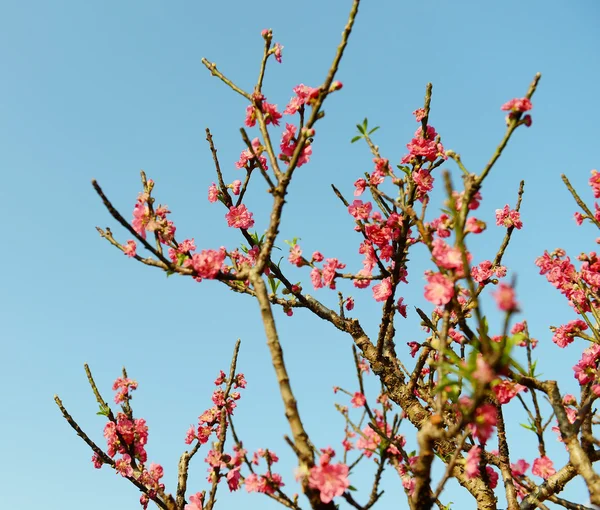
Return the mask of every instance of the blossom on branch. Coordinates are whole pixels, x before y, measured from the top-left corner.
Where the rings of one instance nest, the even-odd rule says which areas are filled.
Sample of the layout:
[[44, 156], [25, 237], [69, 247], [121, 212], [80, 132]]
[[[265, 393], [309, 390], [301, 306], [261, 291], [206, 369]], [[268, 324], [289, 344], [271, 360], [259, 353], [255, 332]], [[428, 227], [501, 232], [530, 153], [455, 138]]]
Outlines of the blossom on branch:
[[341, 496], [350, 485], [348, 478], [349, 468], [344, 463], [331, 464], [331, 458], [336, 454], [331, 450], [322, 454], [319, 461], [319, 465], [311, 468], [308, 481], [310, 487], [320, 491], [320, 498], [323, 503], [330, 503], [336, 496]]

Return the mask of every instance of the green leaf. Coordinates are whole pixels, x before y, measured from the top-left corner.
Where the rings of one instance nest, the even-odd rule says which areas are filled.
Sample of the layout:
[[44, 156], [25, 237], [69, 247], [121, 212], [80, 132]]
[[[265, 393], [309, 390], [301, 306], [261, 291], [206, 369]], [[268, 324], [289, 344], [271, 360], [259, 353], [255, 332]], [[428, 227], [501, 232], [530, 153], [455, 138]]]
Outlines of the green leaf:
[[109, 407], [100, 405], [99, 409], [101, 409], [96, 413], [97, 415], [108, 416], [110, 412], [110, 411]]
[[365, 133], [365, 129], [359, 124], [355, 127], [357, 127], [358, 131], [364, 135]]
[[273, 294], [276, 294], [277, 288], [277, 286], [275, 280], [272, 276], [268, 276], [268, 279], [269, 285]]
[[482, 319], [482, 329], [485, 334], [488, 335], [489, 330], [489, 326], [488, 321], [486, 316], [485, 315]]
[[523, 375], [528, 375], [527, 371], [521, 366], [518, 362], [511, 358], [509, 362], [517, 371]]
[[350, 485], [348, 488], [348, 490], [353, 491], [357, 491], [357, 490], [354, 486]]
[[535, 360], [532, 364], [531, 368], [531, 372], [530, 376], [535, 378], [539, 378], [542, 374], [537, 374], [536, 376], [535, 372], [537, 365], [538, 360]]
[[365, 132], [367, 131], [368, 125], [368, 121], [366, 117], [363, 122], [363, 127]]
[[371, 130], [370, 130], [368, 134], [370, 135], [379, 129], [381, 128], [378, 126], [376, 127]]
[[397, 165], [397, 168], [407, 175], [408, 176], [410, 176], [411, 172], [410, 168], [405, 166]]
[[536, 430], [532, 425], [528, 424], [522, 424], [522, 423], [519, 425], [526, 429], [531, 431], [536, 432]]
[[358, 136], [353, 137], [350, 142], [350, 143], [354, 143], [359, 140], [363, 138], [364, 137], [360, 135], [356, 135]]

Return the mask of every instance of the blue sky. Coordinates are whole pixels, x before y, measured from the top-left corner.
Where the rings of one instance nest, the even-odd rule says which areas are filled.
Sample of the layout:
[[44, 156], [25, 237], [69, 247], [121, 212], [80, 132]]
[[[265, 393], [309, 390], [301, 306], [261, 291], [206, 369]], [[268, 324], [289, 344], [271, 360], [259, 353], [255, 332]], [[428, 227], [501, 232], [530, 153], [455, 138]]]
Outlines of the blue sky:
[[[7, 508], [31, 509], [42, 503], [47, 510], [137, 508], [138, 492], [106, 468], [97, 473], [89, 460], [91, 453], [61, 418], [51, 398], [57, 392], [84, 429], [100, 442], [103, 427], [81, 365], [88, 361], [105, 396], [123, 364], [140, 384], [133, 407], [150, 425], [149, 457], [165, 466], [167, 483], [171, 488], [186, 429], [208, 405], [217, 369], [226, 367], [236, 338], [243, 339], [239, 365], [249, 382], [237, 414], [237, 426], [249, 450], [268, 446], [280, 454], [283, 477], [292, 485], [292, 456], [281, 436], [288, 432], [255, 303], [211, 281], [200, 284], [137, 265], [99, 238], [94, 226], [110, 226], [121, 241], [129, 238], [113, 222], [92, 190], [90, 179], [97, 179], [116, 206], [129, 218], [139, 189], [140, 168], [156, 181], [155, 197], [170, 206], [180, 237], [194, 237], [200, 248], [235, 247], [241, 239], [225, 225], [223, 209], [206, 201], [206, 190], [215, 177], [203, 130], [211, 127], [228, 182], [239, 176], [233, 165], [244, 146], [239, 136], [246, 103], [209, 74], [199, 61], [205, 56], [243, 88], [252, 89], [262, 51], [261, 29], [270, 27], [284, 47], [284, 65], [270, 65], [264, 86], [268, 99], [283, 108], [297, 83], [319, 84], [327, 72], [350, 6], [350, 1], [167, 2], [154, 0], [120, 2], [32, 1], [0, 1], [0, 58], [4, 73], [0, 85], [0, 198], [9, 218], [4, 224], [2, 315], [3, 365], [0, 375], [3, 392], [0, 477], [8, 489], [3, 496]], [[490, 223], [490, 231], [472, 245], [476, 261], [492, 257], [503, 232], [493, 227], [493, 210], [515, 202], [519, 179], [527, 180], [522, 215], [525, 228], [516, 234], [505, 262], [518, 277], [518, 297], [533, 334], [539, 341], [540, 370], [572, 391], [576, 388], [570, 369], [584, 347], [580, 342], [563, 351], [553, 346], [548, 328], [575, 318], [567, 304], [536, 271], [533, 260], [545, 250], [561, 246], [574, 255], [594, 249], [595, 232], [573, 225], [575, 206], [558, 177], [565, 171], [587, 200], [592, 200], [586, 184], [591, 168], [598, 168], [599, 42], [600, 5], [595, 0], [508, 2], [364, 2], [338, 77], [345, 85], [326, 105], [326, 118], [318, 123], [312, 162], [298, 171], [287, 202], [280, 241], [299, 236], [307, 253], [317, 249], [358, 269], [358, 240], [349, 216], [331, 192], [330, 182], [351, 196], [353, 182], [372, 166], [366, 146], [348, 143], [363, 117], [382, 127], [375, 138], [384, 156], [398, 162], [416, 126], [410, 112], [421, 105], [426, 82], [434, 82], [431, 120], [447, 148], [458, 151], [471, 172], [480, 171], [505, 130], [501, 103], [524, 94], [536, 71], [544, 74], [534, 101], [532, 128], [520, 130], [483, 188], [484, 203], [477, 216]], [[302, 312], [291, 318], [279, 317], [278, 323], [300, 409], [315, 444], [339, 448], [344, 426], [333, 408], [333, 384], [354, 390], [349, 339]], [[413, 306], [424, 306], [421, 274], [428, 265], [426, 253], [416, 251], [404, 300]], [[276, 507], [261, 496], [221, 492], [219, 509]], [[247, 199], [260, 231], [265, 227], [270, 199], [258, 180]], [[522, 416], [516, 411], [507, 424], [515, 437], [514, 450], [531, 460], [535, 455], [534, 441], [517, 425]], [[378, 308], [367, 291], [357, 297], [356, 315], [374, 332]], [[414, 311], [398, 327], [398, 344], [423, 339]], [[190, 481], [191, 491], [206, 488], [203, 454], [198, 455]], [[391, 473], [381, 508], [397, 508], [400, 492]], [[447, 496], [459, 508], [473, 508], [465, 493], [452, 487]], [[580, 485], [564, 493], [580, 503], [588, 499]], [[551, 432], [547, 439], [555, 458], [566, 458]], [[368, 490], [367, 469], [351, 481]], [[316, 296], [334, 304], [336, 295], [318, 290]], [[491, 324], [500, 322], [488, 300]]]

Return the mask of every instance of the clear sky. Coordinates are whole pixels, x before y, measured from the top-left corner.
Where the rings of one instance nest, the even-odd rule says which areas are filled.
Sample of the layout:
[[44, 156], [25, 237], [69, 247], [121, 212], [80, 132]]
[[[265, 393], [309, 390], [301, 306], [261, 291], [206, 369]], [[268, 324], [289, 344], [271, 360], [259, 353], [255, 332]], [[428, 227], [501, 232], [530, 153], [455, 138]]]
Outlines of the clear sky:
[[[266, 97], [283, 109], [298, 82], [318, 86], [330, 64], [349, 10], [350, 0], [287, 2], [269, 0], [216, 2], [140, 0], [91, 2], [0, 1], [0, 199], [5, 212], [0, 307], [2, 350], [0, 431], [2, 496], [4, 508], [60, 510], [136, 509], [139, 493], [107, 468], [97, 472], [90, 462], [91, 453], [60, 416], [51, 396], [57, 392], [84, 429], [101, 443], [103, 424], [81, 365], [88, 361], [107, 399], [111, 383], [124, 364], [140, 385], [133, 403], [137, 415], [147, 418], [150, 427], [149, 458], [165, 466], [167, 485], [172, 488], [186, 429], [210, 403], [213, 379], [228, 363], [236, 338], [243, 339], [239, 363], [249, 382], [236, 415], [237, 427], [249, 450], [267, 446], [280, 454], [283, 477], [292, 486], [292, 455], [281, 437], [288, 432], [255, 303], [213, 282], [198, 283], [140, 266], [100, 239], [94, 226], [110, 226], [121, 241], [129, 238], [110, 218], [89, 184], [94, 177], [128, 218], [138, 193], [140, 168], [156, 181], [155, 197], [170, 206], [181, 238], [194, 237], [199, 248], [236, 247], [240, 236], [226, 226], [222, 207], [206, 202], [206, 190], [215, 177], [203, 130], [211, 127], [228, 181], [240, 177], [233, 165], [244, 145], [239, 136], [246, 103], [207, 72], [199, 61], [205, 56], [248, 91], [255, 82], [262, 50], [261, 28], [274, 28], [274, 40], [284, 44], [284, 63], [268, 67], [265, 88]], [[353, 182], [373, 165], [366, 146], [348, 143], [363, 117], [382, 127], [376, 139], [385, 157], [398, 162], [416, 126], [410, 113], [421, 105], [426, 82], [434, 82], [431, 120], [447, 148], [458, 151], [471, 172], [480, 171], [505, 130], [501, 103], [524, 94], [536, 71], [544, 74], [534, 101], [532, 128], [520, 129], [483, 189], [484, 202], [478, 216], [489, 222], [490, 231], [473, 246], [476, 261], [492, 257], [503, 233], [492, 224], [495, 209], [515, 202], [519, 179], [526, 179], [522, 231], [517, 231], [505, 262], [518, 277], [518, 298], [533, 335], [539, 339], [540, 371], [547, 377], [558, 377], [562, 388], [576, 390], [571, 368], [584, 346], [580, 342], [563, 351], [552, 344], [549, 328], [575, 318], [565, 300], [538, 274], [532, 261], [546, 249], [562, 246], [574, 255], [594, 249], [595, 232], [588, 228], [576, 229], [572, 217], [575, 206], [558, 177], [566, 171], [588, 201], [592, 197], [585, 185], [591, 168], [598, 168], [599, 3], [595, 1], [364, 1], [338, 76], [345, 86], [327, 102], [325, 119], [317, 125], [312, 162], [298, 170], [285, 211], [281, 240], [300, 237], [307, 253], [317, 249], [360, 269], [352, 220], [329, 189], [332, 182], [350, 196]], [[344, 424], [333, 408], [333, 384], [355, 391], [349, 339], [302, 312], [291, 318], [277, 317], [299, 408], [316, 445], [340, 448]], [[413, 306], [424, 306], [422, 272], [428, 265], [426, 253], [416, 251], [410, 267], [410, 285], [403, 292], [411, 315], [397, 326], [399, 350], [406, 357], [405, 341], [423, 340]], [[536, 454], [534, 438], [517, 425], [524, 417], [515, 411], [508, 422], [516, 454], [532, 460]], [[222, 491], [219, 509], [276, 507], [264, 497]], [[259, 181], [246, 202], [255, 215], [259, 233], [265, 227], [270, 199]], [[356, 314], [375, 332], [378, 309], [369, 291], [356, 295]], [[396, 475], [389, 473], [380, 509], [402, 508]], [[202, 451], [191, 468], [190, 491], [207, 488]], [[460, 509], [475, 508], [464, 491], [451, 488], [448, 497]], [[547, 438], [553, 456], [562, 461], [566, 455], [550, 431]], [[565, 494], [583, 504], [588, 497], [580, 484]], [[351, 482], [366, 491], [371, 483], [361, 470]], [[336, 294], [318, 290], [316, 295], [333, 304]], [[500, 321], [488, 303], [492, 325]], [[411, 426], [401, 429], [414, 441]]]

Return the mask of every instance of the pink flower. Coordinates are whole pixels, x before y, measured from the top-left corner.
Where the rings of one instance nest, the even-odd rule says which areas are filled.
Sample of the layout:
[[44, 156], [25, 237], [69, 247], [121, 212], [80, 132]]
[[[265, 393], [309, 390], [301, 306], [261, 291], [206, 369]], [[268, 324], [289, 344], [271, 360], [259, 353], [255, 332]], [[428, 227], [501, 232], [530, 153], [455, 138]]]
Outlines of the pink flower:
[[95, 469], [99, 469], [102, 467], [103, 463], [103, 462], [96, 452], [94, 453], [92, 457], [92, 461]]
[[373, 455], [373, 451], [376, 450], [381, 440], [380, 436], [370, 427], [368, 426], [362, 430], [362, 434], [356, 443], [356, 448], [363, 450], [364, 455], [369, 458]]
[[553, 466], [553, 462], [549, 458], [544, 456], [545, 457], [536, 458], [533, 463], [532, 472], [533, 474], [541, 477], [545, 480], [556, 473], [556, 471]]
[[279, 43], [275, 43], [273, 51], [275, 58], [278, 63], [282, 63], [282, 50], [284, 47]]
[[470, 480], [479, 476], [480, 474], [480, 468], [479, 468], [481, 457], [481, 449], [477, 446], [472, 446], [467, 454], [465, 466], [465, 474], [466, 478]]
[[196, 272], [200, 278], [213, 279], [216, 277], [222, 266], [226, 255], [224, 248], [219, 249], [221, 250], [203, 250], [199, 253], [194, 253], [191, 259], [186, 259], [184, 263], [184, 267], [192, 267]]
[[481, 284], [493, 276], [492, 262], [488, 260], [485, 260], [477, 266], [473, 266], [471, 269], [471, 275], [473, 279], [477, 282]]
[[[468, 205], [468, 210], [475, 210], [479, 207], [482, 196], [478, 190], [475, 194], [471, 200]], [[455, 206], [457, 211], [461, 210], [464, 198], [464, 191], [460, 192], [454, 191], [453, 193], [453, 197], [455, 201]]]
[[597, 378], [597, 370], [596, 366], [600, 356], [600, 345], [594, 344], [583, 351], [580, 361], [573, 367], [574, 373], [574, 377], [579, 381], [580, 385], [584, 385], [593, 381]]
[[490, 484], [490, 488], [494, 490], [497, 486], [499, 475], [495, 472], [491, 466], [486, 466], [486, 471]]
[[421, 346], [418, 342], [412, 341], [411, 342], [407, 342], [407, 344], [410, 348], [410, 353], [412, 358], [413, 356], [413, 359]]
[[358, 364], [360, 371], [368, 374], [370, 371], [369, 364], [367, 360], [366, 359], [362, 359]]
[[565, 325], [562, 325], [556, 328], [554, 335], [552, 339], [555, 344], [562, 348], [573, 342], [575, 336], [584, 331], [588, 329], [587, 325], [583, 320], [577, 319], [571, 321]]
[[335, 289], [335, 283], [334, 279], [336, 275], [336, 269], [343, 269], [347, 266], [341, 263], [335, 258], [328, 258], [325, 263], [322, 271], [323, 285], [332, 289]]
[[407, 318], [407, 305], [403, 303], [404, 298], [400, 297], [398, 301], [397, 306], [398, 313], [404, 317], [405, 318]]
[[[259, 166], [256, 161], [256, 160], [251, 151], [247, 147], [240, 155], [240, 159], [235, 164], [236, 168], [240, 169], [246, 167], [250, 163], [255, 164], [255, 166]], [[264, 170], [268, 170], [267, 161], [265, 157], [261, 155], [265, 148], [260, 144], [259, 138], [254, 138], [251, 143], [254, 154], [259, 158], [260, 164]]]
[[359, 392], [355, 392], [351, 400], [352, 405], [356, 408], [364, 406], [366, 402], [366, 398], [363, 394]]
[[484, 231], [486, 227], [486, 223], [473, 217], [468, 217], [465, 228], [466, 232], [470, 232], [474, 234], [478, 234]]
[[363, 203], [361, 200], [354, 200], [352, 204], [348, 206], [348, 212], [357, 220], [368, 220], [372, 210], [372, 203], [370, 202]]
[[[578, 416], [578, 411], [575, 409], [571, 407], [565, 407], [565, 410], [569, 423], [573, 424], [576, 420]], [[592, 386], [592, 390], [598, 397], [598, 389], [600, 389], [600, 387], [597, 389], [594, 388], [599, 385], [594, 385]]]
[[302, 256], [302, 250], [298, 244], [294, 244], [290, 249], [290, 253], [288, 259], [290, 263], [298, 267], [302, 267], [304, 263]]
[[117, 404], [121, 403], [130, 398], [129, 391], [133, 391], [137, 389], [138, 383], [134, 380], [128, 378], [124, 378], [118, 377], [114, 382], [112, 387], [113, 391], [117, 391], [114, 400]]
[[492, 404], [488, 404], [486, 403], [477, 408], [475, 412], [475, 420], [470, 426], [473, 433], [480, 441], [481, 443], [485, 443], [490, 438], [497, 423], [497, 414], [496, 407]]
[[526, 321], [522, 321], [524, 322], [519, 322], [515, 323], [511, 330], [511, 334], [514, 335], [525, 331], [526, 323]]
[[422, 120], [425, 116], [425, 111], [423, 108], [419, 108], [411, 113], [414, 115], [417, 122], [421, 122]]
[[138, 201], [134, 207], [132, 225], [133, 229], [140, 235], [146, 240], [146, 231], [151, 219], [150, 216], [150, 211], [148, 207], [145, 203]]
[[417, 187], [417, 197], [422, 199], [427, 193], [433, 189], [433, 185], [434, 179], [431, 175], [429, 171], [424, 169], [420, 169], [413, 172], [413, 179]]
[[361, 289], [369, 287], [371, 283], [371, 280], [365, 277], [369, 277], [372, 275], [372, 271], [364, 268], [355, 275], [355, 279], [353, 281], [354, 286]]
[[461, 345], [465, 342], [465, 337], [453, 328], [449, 328], [448, 335], [452, 340]]
[[[451, 247], [441, 239], [435, 239], [432, 244], [432, 254], [438, 266], [447, 269], [453, 269], [457, 271], [457, 275], [460, 276], [463, 274], [463, 267], [462, 255], [460, 249], [455, 247]], [[467, 255], [467, 261], [470, 261], [472, 257], [469, 252]]]
[[381, 301], [386, 301], [392, 294], [392, 288], [391, 281], [390, 277], [386, 277], [388, 278], [383, 279], [381, 283], [374, 286], [373, 289], [373, 295], [376, 301], [380, 302]]
[[320, 252], [316, 251], [312, 254], [312, 261], [316, 262], [320, 262], [324, 260], [324, 257]]
[[240, 476], [241, 475], [240, 470], [240, 466], [232, 469], [227, 473], [226, 477], [229, 490], [233, 492], [239, 489], [241, 483]]
[[296, 94], [296, 97], [292, 98], [284, 111], [284, 115], [285, 114], [291, 115], [295, 113], [299, 110], [301, 106], [308, 104], [312, 104], [319, 94], [319, 89], [315, 88], [309, 87], [303, 84], [300, 84], [293, 89]]
[[185, 239], [181, 242], [179, 244], [177, 248], [177, 252], [182, 254], [186, 254], [189, 252], [195, 251], [196, 247], [194, 239], [190, 239]]
[[437, 133], [432, 126], [427, 126], [426, 135], [427, 135], [426, 139], [423, 135], [422, 126], [417, 129], [412, 140], [407, 146], [410, 154], [401, 159], [402, 164], [408, 163], [413, 157], [422, 157], [429, 161], [434, 161], [440, 154], [445, 160], [444, 149], [441, 143], [436, 142]]
[[509, 206], [505, 205], [503, 209], [496, 209], [496, 225], [503, 226], [507, 228], [514, 227], [517, 229], [521, 229], [523, 225], [522, 221], [520, 219], [520, 213], [515, 210], [510, 210]]
[[137, 247], [135, 241], [131, 240], [128, 240], [126, 244], [126, 245], [123, 246], [123, 253], [129, 257], [135, 257], [136, 255], [136, 249]]
[[[279, 155], [279, 159], [286, 162], [286, 163], [290, 161], [297, 147], [298, 143], [295, 136], [296, 132], [296, 126], [292, 124], [286, 123], [286, 127], [282, 136], [280, 144], [281, 153]], [[312, 146], [309, 141], [305, 142], [305, 143], [301, 153], [297, 161], [297, 167], [301, 167], [303, 164], [308, 163], [312, 154]]]
[[370, 241], [377, 246], [382, 249], [389, 244], [392, 238], [393, 234], [393, 230], [386, 225], [382, 226], [376, 223], [372, 223], [365, 226], [365, 232], [369, 241]]
[[513, 288], [509, 285], [505, 283], [500, 283], [497, 288], [496, 292], [492, 293], [496, 301], [497, 305], [500, 310], [508, 312], [513, 312], [518, 310], [518, 304], [515, 299], [515, 292]]
[[208, 191], [208, 199], [210, 203], [214, 203], [218, 200], [220, 193], [220, 192], [218, 188], [214, 182], [213, 182], [209, 188]]
[[367, 186], [367, 181], [363, 178], [359, 178], [354, 184], [355, 190], [354, 192], [354, 196], [360, 196], [365, 190]]
[[516, 394], [522, 391], [526, 391], [526, 387], [515, 382], [507, 380], [503, 380], [494, 386], [493, 385], [493, 390], [500, 405], [501, 404], [506, 404], [516, 396]]
[[240, 194], [241, 186], [241, 180], [234, 180], [229, 186], [228, 184], [228, 188], [231, 188], [234, 195], [238, 196]]
[[117, 460], [115, 463], [115, 470], [124, 477], [129, 477], [133, 475], [133, 469], [131, 466], [131, 457], [127, 454], [123, 454], [122, 458]]
[[523, 476], [529, 468], [530, 466], [524, 459], [520, 459], [515, 463], [511, 463], [511, 469], [514, 477], [515, 476]]
[[227, 222], [229, 227], [237, 228], [246, 229], [246, 230], [254, 226], [254, 222], [252, 213], [248, 211], [245, 205], [242, 204], [238, 206], [234, 206], [230, 207], [229, 211], [226, 215]]
[[416, 485], [416, 481], [413, 477], [407, 476], [402, 476], [402, 484], [407, 493], [411, 498], [414, 493], [414, 490]]
[[592, 177], [588, 181], [590, 186], [592, 187], [593, 193], [595, 198], [600, 198], [600, 173], [596, 170], [592, 170], [591, 173]]
[[316, 267], [311, 270], [310, 274], [310, 278], [314, 288], [319, 289], [323, 287], [323, 283], [321, 274], [321, 270], [320, 270]]
[[250, 105], [246, 107], [246, 115], [244, 123], [247, 127], [252, 127], [256, 125], [256, 108], [254, 105]]
[[190, 501], [187, 505], [186, 503], [184, 510], [203, 510], [203, 499], [204, 497], [202, 493], [199, 492], [195, 494], [190, 496], [189, 501]]
[[424, 224], [432, 229], [433, 229], [440, 238], [446, 238], [450, 236], [450, 232], [449, 228], [451, 223], [448, 215], [444, 213], [438, 218], [436, 218], [429, 223]]
[[275, 473], [264, 475], [258, 475], [254, 473], [247, 476], [244, 482], [247, 492], [256, 492], [268, 494], [272, 494], [275, 492], [275, 488], [278, 488], [284, 485], [279, 474]]
[[345, 301], [345, 306], [346, 310], [350, 311], [354, 309], [355, 303], [353, 297], [349, 296]]
[[279, 121], [282, 117], [282, 114], [277, 111], [277, 105], [271, 104], [265, 101], [261, 102], [261, 111], [263, 112], [266, 125], [272, 124], [279, 127]]
[[472, 374], [473, 378], [483, 384], [491, 382], [495, 378], [495, 374], [490, 366], [483, 358], [481, 354], [479, 354], [476, 360], [476, 370]]
[[320, 491], [320, 498], [323, 503], [328, 503], [332, 501], [334, 497], [341, 496], [350, 485], [348, 478], [348, 474], [349, 470], [348, 466], [342, 463], [330, 464], [331, 456], [325, 452], [320, 458], [320, 465], [311, 468], [308, 482], [310, 487]]
[[247, 383], [245, 377], [243, 373], [236, 374], [235, 383], [234, 382], [235, 388], [241, 387], [239, 388], [246, 388]]
[[428, 283], [425, 287], [425, 298], [430, 302], [438, 306], [445, 305], [450, 302], [450, 301], [454, 295], [454, 286], [452, 280], [448, 277], [440, 273], [434, 273], [426, 276], [426, 279]]
[[505, 111], [520, 112], [524, 112], [532, 109], [532, 105], [531, 101], [527, 98], [516, 98], [509, 101], [502, 105], [501, 110]]
[[196, 435], [195, 427], [191, 425], [186, 434], [186, 436], [184, 442], [188, 445], [192, 443], [197, 436]]

